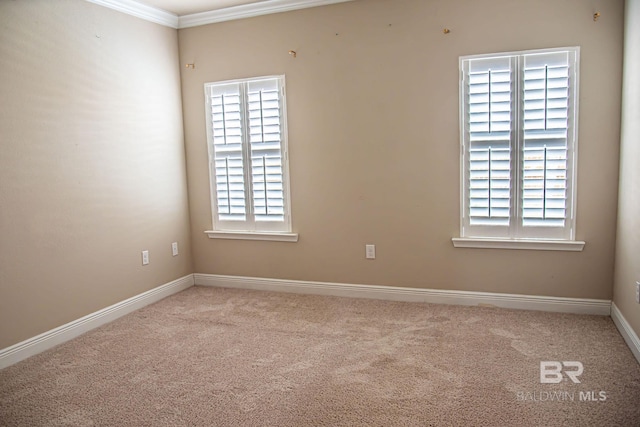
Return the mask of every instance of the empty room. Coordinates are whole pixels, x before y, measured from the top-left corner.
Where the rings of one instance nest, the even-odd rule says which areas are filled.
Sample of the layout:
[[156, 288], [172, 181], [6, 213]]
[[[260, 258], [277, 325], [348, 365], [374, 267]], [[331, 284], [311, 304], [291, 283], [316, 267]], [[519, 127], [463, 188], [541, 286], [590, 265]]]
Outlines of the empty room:
[[0, 426], [639, 426], [640, 419], [640, 0], [0, 0]]

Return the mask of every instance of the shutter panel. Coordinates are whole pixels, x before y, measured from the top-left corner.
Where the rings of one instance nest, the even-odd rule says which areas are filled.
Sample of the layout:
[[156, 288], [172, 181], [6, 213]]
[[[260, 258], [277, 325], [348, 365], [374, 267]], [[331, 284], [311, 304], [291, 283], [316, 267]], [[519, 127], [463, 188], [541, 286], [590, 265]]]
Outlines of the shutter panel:
[[509, 56], [485, 59], [469, 60], [466, 65], [466, 81], [465, 92], [467, 135], [468, 164], [467, 187], [469, 226], [509, 226], [511, 215], [512, 176], [513, 100], [514, 85], [513, 72], [513, 61]]
[[269, 79], [267, 80], [252, 81], [248, 83], [248, 126], [250, 139], [252, 196], [254, 214], [256, 222], [285, 222], [285, 210], [282, 148], [282, 112], [279, 79]]
[[220, 221], [245, 221], [247, 212], [245, 193], [243, 149], [242, 145], [243, 133], [241, 99], [240, 85], [236, 83], [211, 87], [210, 98], [213, 141], [215, 184], [215, 193], [218, 211], [218, 217]]
[[210, 160], [210, 175], [214, 229], [219, 230], [255, 232], [290, 232], [291, 226], [288, 197], [286, 146], [286, 108], [284, 94], [284, 75], [205, 84], [205, 95], [207, 110], [207, 132]]
[[523, 87], [522, 98], [523, 124], [522, 169], [522, 226], [527, 227], [564, 227], [567, 219], [568, 203], [568, 173], [570, 100], [570, 51], [524, 55], [521, 60], [522, 64]]

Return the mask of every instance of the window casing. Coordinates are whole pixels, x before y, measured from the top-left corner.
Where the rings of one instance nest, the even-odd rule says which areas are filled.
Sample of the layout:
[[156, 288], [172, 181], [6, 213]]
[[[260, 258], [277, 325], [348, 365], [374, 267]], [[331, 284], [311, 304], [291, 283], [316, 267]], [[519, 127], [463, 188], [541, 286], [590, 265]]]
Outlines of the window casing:
[[291, 232], [291, 225], [288, 180], [288, 170], [286, 110], [284, 87], [284, 75], [263, 77], [205, 84], [206, 111], [213, 227], [215, 231], [244, 232]]
[[461, 159], [461, 237], [471, 238], [575, 240], [575, 195], [577, 144], [577, 118], [579, 47], [460, 57], [461, 82], [460, 89], [462, 154]]

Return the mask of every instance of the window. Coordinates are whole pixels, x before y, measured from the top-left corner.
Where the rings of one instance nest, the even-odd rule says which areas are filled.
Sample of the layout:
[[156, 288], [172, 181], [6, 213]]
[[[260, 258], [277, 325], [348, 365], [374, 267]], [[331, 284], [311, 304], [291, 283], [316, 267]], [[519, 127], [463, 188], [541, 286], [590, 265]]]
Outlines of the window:
[[461, 77], [460, 92], [462, 156], [461, 238], [515, 240], [573, 240], [575, 235], [575, 189], [579, 47], [501, 54], [460, 57]]
[[207, 233], [224, 232], [263, 233], [286, 233], [291, 232], [287, 175], [286, 112], [284, 93], [284, 75], [205, 84], [205, 90], [208, 144], [210, 161], [210, 180], [214, 231]]

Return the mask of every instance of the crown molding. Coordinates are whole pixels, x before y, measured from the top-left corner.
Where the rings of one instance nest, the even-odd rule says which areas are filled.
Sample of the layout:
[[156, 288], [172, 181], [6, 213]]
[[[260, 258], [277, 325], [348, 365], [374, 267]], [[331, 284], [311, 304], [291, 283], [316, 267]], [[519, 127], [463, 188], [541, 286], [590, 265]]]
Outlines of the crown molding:
[[256, 3], [242, 5], [204, 12], [181, 16], [176, 15], [167, 11], [146, 5], [135, 0], [86, 0], [86, 1], [152, 22], [176, 29], [186, 28], [215, 23], [259, 16], [339, 3], [348, 2], [354, 0], [267, 0]]
[[112, 9], [130, 15], [152, 22], [172, 28], [177, 29], [179, 23], [178, 16], [174, 14], [161, 9], [155, 8], [138, 2], [133, 0], [86, 0], [86, 1]]
[[267, 0], [261, 2], [237, 6], [216, 10], [181, 16], [178, 19], [178, 28], [180, 29], [233, 20], [253, 17], [270, 14], [333, 4], [346, 2], [354, 0]]

